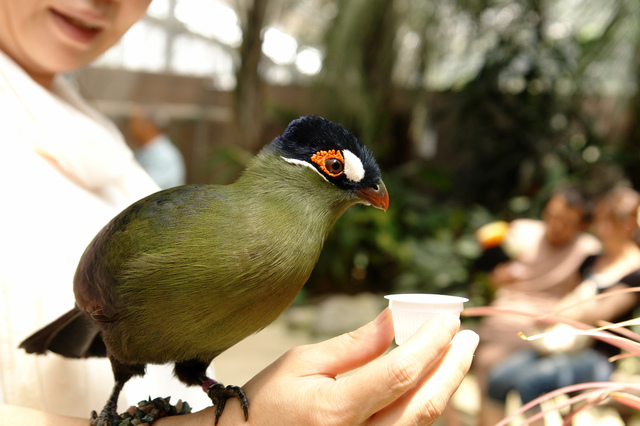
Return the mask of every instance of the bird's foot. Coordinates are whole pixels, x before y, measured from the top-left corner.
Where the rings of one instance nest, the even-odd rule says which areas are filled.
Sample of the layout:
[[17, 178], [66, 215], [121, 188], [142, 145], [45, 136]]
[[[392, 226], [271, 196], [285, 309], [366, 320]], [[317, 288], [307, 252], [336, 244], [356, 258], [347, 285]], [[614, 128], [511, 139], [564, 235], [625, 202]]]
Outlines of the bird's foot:
[[146, 423], [150, 424], [159, 418], [168, 416], [183, 415], [191, 412], [191, 406], [185, 401], [179, 400], [174, 407], [169, 403], [170, 397], [158, 398], [140, 401], [137, 406], [132, 406], [124, 413], [117, 415], [114, 409], [112, 414], [105, 408], [99, 417], [94, 410], [90, 420], [90, 426], [130, 426], [136, 424]]
[[245, 421], [248, 420], [248, 400], [242, 388], [237, 386], [230, 385], [225, 387], [224, 385], [211, 379], [207, 379], [202, 384], [203, 389], [216, 407], [216, 411], [215, 424], [217, 425], [219, 419], [229, 398], [238, 398], [242, 407]]
[[[117, 416], [113, 423], [103, 423], [106, 425], [125, 426], [129, 426], [141, 424], [151, 424], [158, 419], [164, 417], [187, 414], [191, 412], [191, 406], [185, 401], [179, 400], [174, 407], [170, 402], [170, 397], [163, 398], [159, 397], [158, 398], [140, 401], [137, 406], [132, 406], [126, 411]], [[92, 414], [91, 426], [103, 425], [97, 422], [99, 419], [95, 411]]]
[[99, 416], [95, 410], [91, 413], [90, 424], [92, 426], [112, 426], [116, 425], [116, 420], [120, 420], [116, 410], [116, 406], [113, 407], [105, 407], [102, 411]]

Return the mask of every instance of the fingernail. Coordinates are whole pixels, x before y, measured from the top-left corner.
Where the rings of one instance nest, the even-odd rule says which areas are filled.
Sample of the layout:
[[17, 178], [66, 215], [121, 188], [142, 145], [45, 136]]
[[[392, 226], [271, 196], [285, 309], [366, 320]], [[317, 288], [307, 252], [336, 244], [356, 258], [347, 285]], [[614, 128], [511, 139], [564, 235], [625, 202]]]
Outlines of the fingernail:
[[466, 343], [475, 347], [479, 344], [479, 338], [478, 334], [473, 331], [469, 329], [459, 331], [454, 337], [453, 341], [462, 341]]
[[385, 308], [376, 318], [373, 322], [374, 325], [379, 325], [386, 321], [388, 317], [389, 313], [389, 309], [387, 308]]

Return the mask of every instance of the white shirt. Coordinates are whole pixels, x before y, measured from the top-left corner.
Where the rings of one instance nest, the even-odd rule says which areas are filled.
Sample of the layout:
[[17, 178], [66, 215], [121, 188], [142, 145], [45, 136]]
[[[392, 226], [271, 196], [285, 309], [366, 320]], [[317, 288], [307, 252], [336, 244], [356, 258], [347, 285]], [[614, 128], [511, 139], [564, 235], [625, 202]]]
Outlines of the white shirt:
[[[113, 382], [110, 364], [107, 359], [70, 360], [53, 353], [42, 356], [29, 355], [17, 348], [22, 340], [74, 306], [72, 278], [78, 261], [86, 246], [103, 225], [130, 203], [159, 189], [137, 163], [116, 127], [107, 119], [84, 102], [70, 85], [58, 75], [50, 92], [35, 82], [0, 50], [0, 401], [67, 415], [88, 417], [92, 409], [100, 412], [110, 393]], [[125, 386], [119, 412], [149, 396], [173, 396], [173, 403], [181, 397], [198, 409], [211, 404], [199, 388], [186, 389], [170, 376], [170, 368], [162, 368], [161, 378], [149, 373], [143, 383], [133, 380]]]

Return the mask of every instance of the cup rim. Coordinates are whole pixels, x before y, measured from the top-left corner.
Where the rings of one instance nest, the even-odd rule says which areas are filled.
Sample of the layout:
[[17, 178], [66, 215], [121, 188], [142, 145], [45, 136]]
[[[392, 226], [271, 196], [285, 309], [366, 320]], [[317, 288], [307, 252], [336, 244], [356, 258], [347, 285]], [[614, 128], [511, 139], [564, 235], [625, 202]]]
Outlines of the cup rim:
[[392, 294], [384, 296], [389, 302], [389, 306], [391, 310], [396, 310], [418, 312], [461, 312], [464, 308], [463, 304], [469, 300], [463, 297], [438, 294], [427, 294], [411, 293], [409, 294]]
[[412, 303], [421, 303], [442, 304], [466, 302], [470, 299], [462, 297], [449, 295], [439, 294], [415, 293], [401, 293], [399, 294], [393, 294], [385, 295], [384, 297], [389, 300], [394, 301]]

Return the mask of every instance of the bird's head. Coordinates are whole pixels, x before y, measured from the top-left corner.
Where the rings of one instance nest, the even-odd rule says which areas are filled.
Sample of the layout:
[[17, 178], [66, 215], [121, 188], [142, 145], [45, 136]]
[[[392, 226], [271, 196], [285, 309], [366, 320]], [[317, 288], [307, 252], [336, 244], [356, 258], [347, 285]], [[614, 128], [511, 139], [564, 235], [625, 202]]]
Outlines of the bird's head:
[[354, 201], [386, 210], [389, 203], [388, 193], [382, 180], [379, 167], [371, 151], [360, 142], [356, 137], [341, 126], [318, 116], [305, 116], [291, 122], [283, 134], [277, 138], [270, 144], [270, 148], [275, 148], [284, 160], [295, 165], [312, 169], [325, 181], [333, 185], [346, 194], [353, 197]]

